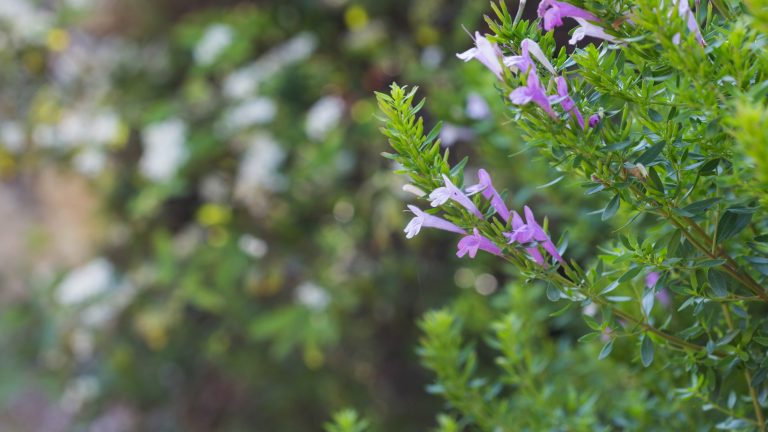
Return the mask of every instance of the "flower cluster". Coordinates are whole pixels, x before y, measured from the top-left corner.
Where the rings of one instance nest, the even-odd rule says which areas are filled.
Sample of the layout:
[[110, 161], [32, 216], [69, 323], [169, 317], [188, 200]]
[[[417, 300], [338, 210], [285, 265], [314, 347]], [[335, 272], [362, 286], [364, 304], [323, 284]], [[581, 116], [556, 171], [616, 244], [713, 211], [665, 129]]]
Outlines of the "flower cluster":
[[[559, 103], [564, 111], [576, 120], [581, 129], [596, 126], [599, 121], [599, 116], [593, 114], [586, 123], [574, 100], [570, 97], [566, 78], [557, 75], [556, 71], [538, 44], [534, 40], [524, 39], [520, 44], [521, 55], [505, 56], [498, 45], [477, 32], [474, 37], [475, 47], [457, 55], [461, 60], [468, 61], [474, 59], [479, 61], [495, 74], [498, 79], [503, 80], [504, 66], [514, 73], [522, 75], [523, 85], [511, 91], [508, 97], [513, 104], [524, 105], [533, 102], [554, 119], [559, 119], [551, 105]], [[573, 33], [569, 43], [573, 45], [587, 37], [598, 38], [614, 44], [623, 43], [594, 22], [600, 22], [599, 18], [590, 12], [565, 2], [550, 0], [543, 0], [538, 7], [538, 15], [542, 20], [543, 30], [550, 31], [563, 24], [563, 18], [573, 18], [579, 25]], [[686, 20], [687, 26], [701, 44], [706, 45], [696, 20], [687, 0], [672, 0], [673, 10], [669, 11], [670, 16], [677, 8], [678, 15]], [[557, 94], [548, 96], [546, 86], [542, 85], [533, 59], [537, 60], [548, 72], [555, 83]], [[672, 41], [679, 45], [680, 35], [676, 34]]]
[[[446, 204], [450, 200], [460, 205], [479, 220], [486, 219], [483, 214], [469, 197], [479, 193], [487, 200], [495, 211], [511, 230], [503, 233], [507, 245], [517, 244], [523, 246], [532, 260], [542, 267], [546, 267], [547, 263], [539, 247], [540, 246], [560, 263], [565, 264], [555, 245], [536, 220], [532, 211], [528, 206], [524, 207], [525, 220], [515, 211], [510, 211], [493, 185], [490, 176], [486, 170], [480, 169], [478, 173], [478, 183], [468, 187], [463, 191], [453, 183], [447, 175], [443, 175], [444, 185], [433, 190], [429, 196], [432, 208]], [[498, 256], [503, 256], [502, 249], [492, 240], [481, 234], [477, 227], [473, 227], [471, 233], [440, 217], [429, 214], [414, 205], [407, 206], [414, 215], [413, 219], [409, 222], [404, 231], [409, 239], [418, 234], [422, 227], [430, 227], [464, 235], [458, 243], [457, 257], [468, 255], [474, 259], [479, 249]]]

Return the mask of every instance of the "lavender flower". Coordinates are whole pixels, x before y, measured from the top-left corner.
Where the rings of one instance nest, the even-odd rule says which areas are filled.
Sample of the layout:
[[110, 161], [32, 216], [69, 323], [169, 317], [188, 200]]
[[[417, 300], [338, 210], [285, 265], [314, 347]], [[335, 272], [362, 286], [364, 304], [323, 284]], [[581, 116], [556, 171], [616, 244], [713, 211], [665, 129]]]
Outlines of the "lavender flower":
[[414, 214], [414, 218], [410, 221], [404, 230], [408, 239], [412, 238], [419, 233], [422, 227], [428, 227], [435, 228], [460, 234], [466, 234], [465, 231], [452, 223], [439, 217], [431, 215], [412, 205], [408, 205], [409, 210]]
[[467, 98], [467, 103], [465, 112], [468, 117], [474, 120], [481, 120], [490, 117], [491, 112], [490, 108], [484, 98], [480, 95], [476, 93], [470, 93]]
[[510, 93], [509, 97], [512, 103], [519, 105], [524, 105], [532, 101], [538, 105], [553, 118], [557, 118], [552, 108], [548, 98], [543, 88], [542, 88], [538, 78], [534, 70], [529, 72], [526, 86], [517, 88]]
[[532, 60], [531, 55], [543, 65], [552, 75], [556, 74], [555, 69], [544, 54], [539, 45], [534, 41], [526, 38], [521, 43], [521, 55], [517, 56], [510, 56], [504, 57], [503, 64], [516, 72], [519, 70], [523, 73], [527, 73], [531, 69], [535, 70], [535, 66]]
[[[690, 32], [694, 33], [697, 40], [702, 46], [706, 45], [700, 30], [698, 23], [694, 14], [689, 5], [688, 0], [672, 0], [672, 7], [676, 6], [678, 9], [678, 13], [680, 17], [686, 20], [687, 26]], [[678, 32], [673, 38], [673, 43], [678, 45], [680, 41], [680, 36]], [[671, 10], [669, 15], [673, 14]]]
[[588, 121], [589, 127], [593, 128], [596, 127], [600, 120], [600, 116], [597, 114], [592, 114], [594, 115], [590, 116]]
[[478, 32], [475, 33], [474, 41], [476, 46], [462, 53], [456, 53], [457, 57], [466, 62], [475, 59], [479, 61], [495, 74], [500, 80], [502, 76], [502, 65], [500, 60], [503, 55], [497, 44], [490, 41]]
[[479, 234], [477, 228], [475, 228], [472, 235], [468, 235], [464, 237], [459, 241], [458, 246], [457, 256], [461, 258], [468, 253], [471, 258], [475, 258], [478, 250], [483, 250], [498, 256], [502, 256], [501, 249], [494, 244], [491, 240]]
[[571, 38], [568, 44], [574, 45], [585, 37], [590, 37], [602, 39], [614, 43], [620, 43], [619, 39], [605, 32], [605, 30], [601, 27], [588, 22], [586, 20], [579, 18], [574, 19], [580, 24], [573, 33]]
[[563, 24], [562, 19], [564, 17], [579, 18], [594, 21], [600, 21], [597, 17], [591, 13], [581, 8], [572, 5], [568, 3], [552, 0], [542, 0], [538, 7], [538, 16], [544, 20], [543, 25], [545, 30], [549, 31]]
[[491, 178], [487, 171], [481, 168], [478, 172], [479, 183], [467, 188], [467, 193], [471, 195], [480, 192], [486, 199], [490, 200], [491, 205], [502, 218], [507, 222], [509, 221], [510, 213], [508, 209], [500, 195], [493, 186]]
[[[513, 235], [515, 231], [524, 229], [525, 224], [520, 216], [517, 212], [512, 212], [512, 223], [513, 233], [504, 233], [505, 237], [509, 238]], [[537, 247], [533, 245], [533, 247], [526, 248], [526, 250], [533, 260], [542, 267], [546, 267], [546, 263], [541, 253]]]
[[568, 113], [575, 117], [578, 123], [583, 130], [585, 126], [584, 120], [580, 112], [576, 106], [575, 101], [569, 96], [567, 83], [564, 77], [557, 77], [557, 88], [558, 94], [560, 98], [560, 103], [563, 109]]
[[429, 196], [432, 207], [436, 207], [445, 203], [450, 199], [458, 203], [482, 220], [483, 219], [483, 215], [474, 204], [460, 189], [455, 186], [445, 174], [443, 175], [445, 186], [435, 189]]
[[660, 278], [660, 273], [654, 271], [649, 273], [648, 274], [645, 279], [647, 289], [648, 288], [653, 288], [656, 284]]
[[564, 261], [560, 255], [556, 247], [544, 230], [536, 221], [532, 211], [528, 206], [524, 206], [525, 220], [525, 224], [520, 225], [518, 221], [518, 228], [514, 228], [515, 222], [515, 215], [519, 220], [519, 215], [513, 214], [513, 232], [504, 234], [510, 244], [516, 242], [522, 244], [530, 243], [534, 241], [540, 243], [545, 250], [554, 257], [563, 265]]

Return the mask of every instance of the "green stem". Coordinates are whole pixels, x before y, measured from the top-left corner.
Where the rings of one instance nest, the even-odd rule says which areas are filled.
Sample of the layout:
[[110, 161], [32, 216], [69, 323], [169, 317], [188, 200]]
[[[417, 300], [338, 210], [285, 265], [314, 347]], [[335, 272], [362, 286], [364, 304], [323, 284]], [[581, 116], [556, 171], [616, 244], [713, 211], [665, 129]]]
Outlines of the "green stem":
[[[745, 364], [744, 375], [751, 398], [757, 421], [760, 432], [766, 432], [765, 420], [763, 414], [755, 389], [751, 386], [752, 378], [751, 374]], [[729, 331], [734, 331], [735, 327], [728, 305], [722, 304], [722, 309]]]

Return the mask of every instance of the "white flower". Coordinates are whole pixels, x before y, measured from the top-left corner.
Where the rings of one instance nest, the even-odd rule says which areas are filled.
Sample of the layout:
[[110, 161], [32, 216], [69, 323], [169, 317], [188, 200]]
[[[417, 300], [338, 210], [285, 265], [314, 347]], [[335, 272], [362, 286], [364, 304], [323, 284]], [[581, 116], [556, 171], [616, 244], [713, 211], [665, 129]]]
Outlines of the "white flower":
[[265, 97], [258, 97], [243, 102], [231, 108], [224, 113], [222, 121], [224, 130], [228, 132], [237, 132], [250, 126], [254, 125], [267, 124], [273, 120], [277, 112], [277, 107], [275, 103], [272, 99]]
[[74, 305], [90, 299], [104, 292], [109, 289], [113, 282], [113, 268], [111, 263], [103, 258], [98, 258], [82, 266], [71, 271], [58, 286], [56, 292], [56, 298], [59, 303], [63, 305]]
[[258, 134], [252, 137], [249, 147], [243, 156], [239, 168], [235, 188], [235, 196], [246, 201], [256, 189], [264, 189], [272, 191], [278, 190], [283, 185], [283, 178], [276, 172], [285, 157], [285, 152], [271, 136], [264, 134]]
[[25, 134], [24, 130], [18, 122], [14, 121], [6, 121], [1, 123], [0, 124], [0, 142], [10, 153], [17, 153], [22, 150], [24, 146]]
[[74, 167], [77, 171], [87, 176], [96, 176], [102, 172], [106, 164], [107, 158], [103, 151], [93, 148], [86, 148], [85, 150], [77, 154], [73, 161]]
[[231, 44], [234, 39], [234, 32], [231, 27], [223, 24], [214, 24], [209, 26], [196, 46], [195, 46], [193, 55], [196, 63], [204, 66], [212, 64], [227, 47]]
[[224, 94], [230, 98], [248, 98], [257, 90], [260, 83], [290, 65], [306, 59], [313, 53], [317, 43], [317, 37], [310, 33], [304, 32], [293, 37], [284, 43], [273, 48], [254, 62], [235, 71], [224, 80], [223, 87]]
[[319, 100], [309, 109], [305, 123], [305, 130], [308, 137], [315, 141], [319, 141], [325, 138], [329, 132], [337, 126], [342, 117], [345, 104], [341, 98], [336, 96], [325, 96]]
[[260, 258], [267, 254], [268, 249], [268, 245], [265, 241], [254, 236], [249, 234], [244, 234], [239, 238], [238, 243], [241, 250], [245, 253], [254, 258]]
[[142, 134], [144, 146], [144, 152], [139, 163], [139, 168], [143, 175], [152, 180], [160, 182], [168, 180], [174, 176], [178, 168], [185, 160], [187, 156], [187, 151], [185, 147], [187, 126], [181, 119], [171, 119], [163, 122], [153, 124], [145, 128]]
[[299, 285], [295, 290], [296, 301], [310, 309], [316, 311], [321, 311], [325, 309], [330, 302], [330, 296], [326, 290], [313, 282], [305, 282]]

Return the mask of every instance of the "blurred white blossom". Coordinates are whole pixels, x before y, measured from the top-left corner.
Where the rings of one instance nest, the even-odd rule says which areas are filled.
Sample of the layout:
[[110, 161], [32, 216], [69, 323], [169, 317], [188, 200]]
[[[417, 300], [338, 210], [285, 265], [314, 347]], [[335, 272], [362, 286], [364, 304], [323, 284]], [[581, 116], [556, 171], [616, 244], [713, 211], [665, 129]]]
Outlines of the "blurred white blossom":
[[87, 148], [76, 155], [73, 161], [74, 168], [79, 172], [87, 176], [95, 176], [101, 173], [105, 169], [107, 158], [105, 154], [101, 149], [91, 148]]
[[205, 66], [212, 64], [219, 56], [232, 42], [235, 36], [233, 29], [229, 26], [218, 23], [209, 26], [194, 49], [194, 59], [197, 64]]
[[244, 234], [239, 238], [238, 243], [241, 250], [245, 253], [254, 258], [260, 258], [267, 254], [268, 249], [268, 245], [265, 241], [254, 236], [249, 234]]
[[51, 26], [53, 17], [50, 11], [35, 7], [33, 2], [26, 0], [0, 0], [0, 22], [11, 29], [11, 34], [26, 40], [42, 40], [48, 30]]
[[250, 196], [258, 189], [273, 191], [280, 189], [284, 182], [283, 178], [277, 171], [285, 156], [285, 152], [271, 136], [266, 134], [257, 134], [252, 137], [245, 153], [242, 157], [238, 172], [235, 189], [235, 196], [248, 202]]
[[273, 120], [277, 112], [277, 106], [272, 99], [265, 97], [258, 97], [244, 101], [237, 105], [228, 109], [223, 115], [222, 123], [223, 129], [227, 132], [237, 132], [250, 126], [267, 124]]
[[88, 263], [69, 272], [64, 279], [58, 286], [56, 292], [56, 298], [59, 303], [63, 305], [74, 305], [90, 299], [108, 290], [113, 283], [113, 279], [114, 273], [112, 264], [104, 258], [96, 258]]
[[142, 133], [144, 152], [139, 163], [140, 171], [149, 179], [160, 182], [168, 180], [174, 176], [177, 170], [187, 157], [187, 151], [185, 146], [187, 129], [187, 125], [181, 119], [171, 119], [146, 127]]
[[478, 94], [473, 92], [469, 94], [467, 98], [466, 113], [469, 118], [476, 120], [480, 120], [488, 117], [491, 113], [490, 108], [484, 98]]
[[330, 296], [326, 290], [313, 282], [309, 281], [300, 284], [295, 290], [295, 298], [298, 303], [314, 311], [321, 311], [325, 309], [330, 302]]
[[0, 142], [10, 153], [17, 153], [23, 150], [25, 138], [25, 131], [19, 123], [15, 121], [5, 121], [0, 124]]
[[345, 104], [341, 97], [329, 95], [323, 97], [314, 104], [308, 111], [305, 126], [305, 130], [308, 137], [313, 140], [319, 141], [325, 138], [327, 134], [337, 126], [342, 117]]
[[471, 141], [474, 137], [474, 133], [472, 129], [445, 122], [443, 125], [439, 135], [442, 147], [452, 147], [456, 142], [463, 141]]
[[254, 62], [235, 71], [225, 78], [223, 85], [224, 94], [230, 98], [247, 98], [253, 95], [261, 82], [277, 73], [282, 69], [292, 64], [308, 58], [314, 51], [318, 41], [314, 34], [307, 32], [301, 32], [284, 43], [273, 48]]

